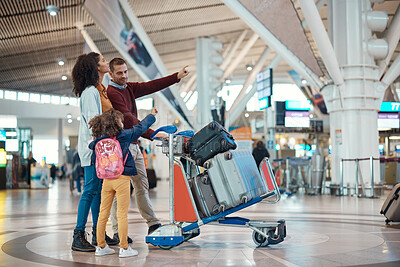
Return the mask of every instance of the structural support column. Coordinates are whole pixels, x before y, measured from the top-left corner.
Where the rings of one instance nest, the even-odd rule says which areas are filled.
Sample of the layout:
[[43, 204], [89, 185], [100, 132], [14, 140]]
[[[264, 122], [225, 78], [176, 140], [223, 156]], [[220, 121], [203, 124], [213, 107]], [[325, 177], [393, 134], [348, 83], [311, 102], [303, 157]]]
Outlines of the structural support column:
[[[369, 0], [356, 0], [352, 1], [328, 1], [328, 24], [332, 25], [333, 32], [331, 34], [333, 46], [341, 73], [334, 72], [335, 85], [329, 86], [322, 91], [326, 100], [331, 123], [332, 167], [332, 183], [339, 184], [340, 180], [339, 165], [342, 158], [349, 159], [374, 157], [379, 159], [377, 120], [377, 103], [379, 99], [375, 92], [375, 87], [378, 80], [378, 72], [374, 58], [364, 49], [368, 42], [372, 38], [372, 34], [365, 21], [367, 12], [371, 11], [371, 4]], [[343, 180], [344, 185], [355, 183], [355, 162], [343, 162], [344, 173]], [[371, 176], [369, 161], [360, 161], [360, 170], [365, 184], [370, 184]], [[379, 182], [379, 162], [374, 160], [374, 179], [375, 183]], [[342, 76], [344, 83], [340, 84], [335, 78]]]
[[58, 125], [57, 129], [58, 139], [58, 165], [61, 166], [65, 163], [64, 143], [63, 140], [63, 119], [58, 119], [57, 121]]

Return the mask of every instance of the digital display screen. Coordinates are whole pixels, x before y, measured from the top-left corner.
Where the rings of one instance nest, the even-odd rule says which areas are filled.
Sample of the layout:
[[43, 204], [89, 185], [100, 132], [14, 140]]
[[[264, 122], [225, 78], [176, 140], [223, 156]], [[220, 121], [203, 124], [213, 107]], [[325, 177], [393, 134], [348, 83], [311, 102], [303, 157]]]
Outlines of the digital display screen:
[[382, 128], [380, 129], [387, 128], [399, 128], [399, 122], [400, 124], [399, 118], [399, 114], [397, 113], [378, 113], [378, 128]]
[[308, 111], [286, 111], [285, 114], [285, 127], [297, 127], [306, 128], [310, 126], [310, 122], [309, 113]]

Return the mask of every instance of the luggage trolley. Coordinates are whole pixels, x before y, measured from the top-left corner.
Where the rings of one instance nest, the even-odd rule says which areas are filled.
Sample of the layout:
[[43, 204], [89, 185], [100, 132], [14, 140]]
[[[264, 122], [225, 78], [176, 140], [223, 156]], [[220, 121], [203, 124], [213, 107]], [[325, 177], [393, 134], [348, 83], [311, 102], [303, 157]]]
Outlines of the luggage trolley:
[[[170, 249], [186, 241], [199, 235], [200, 231], [199, 227], [205, 224], [212, 223], [220, 225], [244, 226], [253, 230], [252, 238], [255, 244], [260, 247], [264, 247], [273, 244], [277, 244], [283, 241], [286, 236], [286, 227], [285, 220], [272, 221], [254, 220], [238, 217], [227, 217], [228, 215], [264, 200], [268, 203], [274, 204], [280, 200], [280, 193], [268, 159], [264, 158], [259, 167], [260, 172], [265, 178], [267, 190], [266, 194], [256, 197], [247, 202], [226, 210], [218, 210], [219, 213], [203, 218], [200, 217], [189, 183], [190, 175], [190, 170], [197, 169], [197, 174], [200, 174], [196, 162], [186, 156], [183, 150], [184, 144], [184, 139], [193, 136], [193, 131], [184, 131], [175, 134], [177, 127], [172, 125], [168, 125], [159, 128], [153, 133], [152, 138], [162, 141], [162, 152], [169, 157], [169, 224], [160, 227], [145, 238], [146, 243], [150, 243], [163, 249]], [[166, 132], [170, 137], [163, 139], [153, 138], [159, 132]], [[187, 160], [186, 171], [181, 161], [176, 159], [177, 155]]]

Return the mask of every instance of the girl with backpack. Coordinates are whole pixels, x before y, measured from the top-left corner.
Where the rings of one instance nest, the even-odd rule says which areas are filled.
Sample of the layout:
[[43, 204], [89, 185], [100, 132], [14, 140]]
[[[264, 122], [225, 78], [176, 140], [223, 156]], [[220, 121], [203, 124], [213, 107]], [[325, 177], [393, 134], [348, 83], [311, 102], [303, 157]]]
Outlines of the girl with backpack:
[[101, 194], [101, 201], [100, 210], [97, 227], [97, 245], [95, 255], [102, 256], [116, 253], [106, 243], [105, 236], [106, 224], [109, 217], [112, 204], [115, 194], [118, 202], [117, 209], [117, 215], [119, 228], [118, 232], [120, 243], [119, 257], [129, 257], [138, 255], [137, 251], [128, 246], [127, 236], [128, 232], [128, 221], [127, 216], [130, 199], [130, 176], [137, 175], [137, 172], [133, 158], [129, 151], [129, 147], [130, 143], [140, 137], [155, 121], [155, 116], [158, 112], [154, 107], [150, 113], [139, 124], [134, 126], [130, 129], [123, 129], [123, 114], [117, 110], [111, 109], [91, 119], [88, 124], [93, 136], [96, 139], [89, 144], [89, 148], [95, 151], [92, 155], [92, 162], [96, 167], [96, 173], [98, 177], [103, 179], [103, 184]]

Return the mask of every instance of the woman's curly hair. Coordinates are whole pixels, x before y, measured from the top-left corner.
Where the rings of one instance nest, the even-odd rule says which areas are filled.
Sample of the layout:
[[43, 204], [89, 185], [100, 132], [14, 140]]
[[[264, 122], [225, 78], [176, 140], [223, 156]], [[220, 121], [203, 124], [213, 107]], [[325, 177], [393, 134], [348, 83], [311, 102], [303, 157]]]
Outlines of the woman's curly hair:
[[118, 122], [119, 118], [123, 123], [123, 114], [119, 111], [112, 108], [111, 109], [107, 111], [100, 115], [98, 115], [94, 117], [90, 120], [88, 124], [90, 129], [92, 130], [92, 136], [96, 139], [103, 136], [107, 135], [111, 137], [117, 136], [118, 134], [122, 129]]
[[100, 58], [98, 53], [92, 52], [91, 53], [80, 55], [77, 60], [73, 68], [72, 73], [72, 79], [74, 87], [73, 92], [76, 96], [80, 97], [85, 88], [91, 85], [96, 86], [99, 82], [98, 65]]

